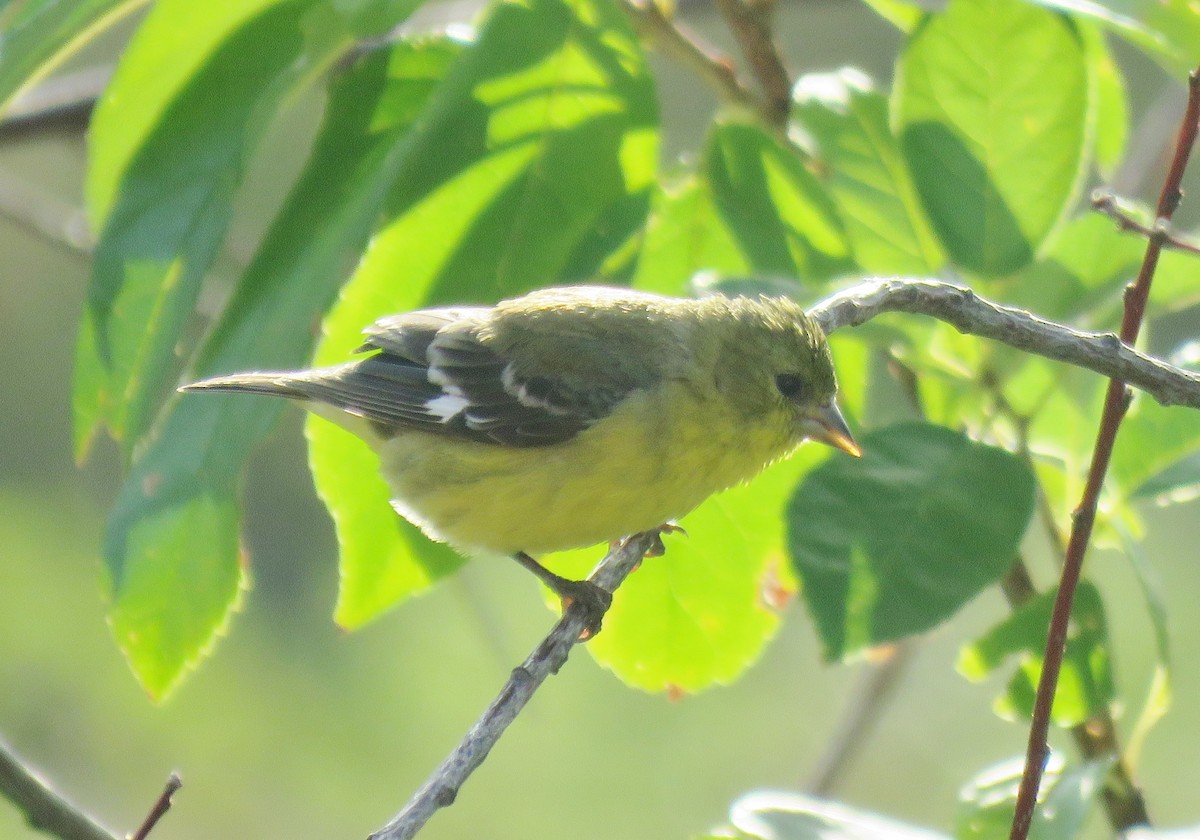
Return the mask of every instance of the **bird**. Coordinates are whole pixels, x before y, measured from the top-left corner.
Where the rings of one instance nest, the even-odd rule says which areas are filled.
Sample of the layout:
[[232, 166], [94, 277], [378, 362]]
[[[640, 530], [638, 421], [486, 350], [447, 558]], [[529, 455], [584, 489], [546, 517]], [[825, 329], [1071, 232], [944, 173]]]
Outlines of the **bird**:
[[432, 308], [384, 317], [365, 329], [359, 359], [338, 365], [298, 371], [232, 373], [184, 385], [183, 392], [234, 392], [284, 397], [356, 434], [377, 452], [394, 510], [434, 539], [467, 554], [495, 553], [513, 556], [562, 599], [564, 608], [577, 601], [586, 609], [590, 636], [611, 604], [611, 594], [589, 580], [574, 581], [547, 570], [534, 556], [618, 540], [645, 531], [663, 532], [709, 496], [749, 480], [808, 440], [820, 441], [857, 457], [862, 455], [836, 402], [836, 376], [826, 336], [798, 303], [786, 296], [673, 298], [626, 288], [583, 285], [547, 288], [489, 306]]

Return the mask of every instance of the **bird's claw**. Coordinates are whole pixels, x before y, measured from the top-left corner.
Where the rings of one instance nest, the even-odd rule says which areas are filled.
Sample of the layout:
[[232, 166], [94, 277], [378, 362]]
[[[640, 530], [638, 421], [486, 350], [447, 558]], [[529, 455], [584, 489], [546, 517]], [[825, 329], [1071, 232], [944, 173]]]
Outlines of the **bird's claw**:
[[666, 522], [649, 532], [652, 535], [650, 545], [644, 556], [647, 557], [656, 557], [663, 556], [667, 550], [662, 538], [664, 534], [680, 533], [687, 537], [687, 533], [684, 528], [673, 522]]
[[563, 614], [578, 604], [585, 618], [585, 624], [580, 636], [580, 641], [587, 641], [600, 631], [603, 618], [612, 604], [613, 594], [589, 580], [573, 581], [564, 579], [555, 590], [561, 599]]

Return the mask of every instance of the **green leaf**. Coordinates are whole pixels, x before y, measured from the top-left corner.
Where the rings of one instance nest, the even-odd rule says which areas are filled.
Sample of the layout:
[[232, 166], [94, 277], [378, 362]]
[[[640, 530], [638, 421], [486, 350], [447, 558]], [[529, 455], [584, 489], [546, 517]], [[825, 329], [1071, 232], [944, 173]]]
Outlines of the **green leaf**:
[[[92, 218], [101, 229], [76, 356], [75, 421], [77, 455], [82, 456], [96, 430], [105, 425], [128, 455], [148, 429], [153, 411], [176, 364], [175, 349], [204, 277], [225, 235], [245, 160], [280, 102], [315, 64], [319, 66], [349, 35], [333, 26], [330, 6], [317, 0], [279, 4], [238, 20], [235, 28], [221, 29], [232, 15], [227, 0], [198, 7], [189, 0], [167, 0], [156, 7], [125, 55], [93, 124], [89, 198]], [[186, 78], [165, 70], [162, 79], [145, 81], [175, 63], [193, 70]], [[203, 36], [224, 36], [214, 45]], [[319, 47], [308, 41], [321, 31]]]
[[911, 825], [839, 802], [822, 799], [801, 793], [781, 792], [754, 792], [743, 796], [734, 803], [730, 811], [731, 828], [736, 837], [757, 838], [764, 840], [950, 840], [946, 835], [927, 829]]
[[[1038, 802], [1029, 831], [1030, 840], [1074, 840], [1079, 836], [1096, 799], [1101, 793], [1105, 776], [1112, 764], [1111, 760], [1092, 761], [1066, 769], [1060, 753], [1051, 753], [1046, 766]], [[986, 769], [963, 787], [959, 794], [959, 805], [954, 834], [955, 840], [1003, 840], [1009, 836], [1014, 814], [1015, 804], [1024, 765], [1024, 758], [1012, 758]]]
[[[402, 43], [370, 55], [337, 78], [310, 160], [194, 363], [194, 376], [239, 370], [296, 367], [305, 363], [313, 344], [311, 326], [332, 301], [347, 263], [361, 250], [399, 164], [397, 149], [425, 96], [459, 49], [450, 42]], [[146, 685], [173, 681], [205, 646], [201, 644], [189, 657], [176, 647], [155, 647], [160, 637], [143, 633], [137, 624], [149, 613], [141, 601], [153, 592], [129, 589], [146, 574], [145, 567], [175, 567], [179, 590], [188, 585], [205, 592], [217, 591], [203, 575], [220, 577], [238, 568], [236, 482], [245, 459], [282, 409], [283, 401], [204, 394], [178, 398], [165, 410], [156, 439], [137, 457], [110, 519], [104, 552], [114, 593], [114, 617], [126, 630], [117, 639], [124, 647], [141, 638], [137, 653], [128, 651], [134, 670]], [[215, 610], [194, 612], [188, 598], [171, 589], [150, 612], [177, 622], [201, 622], [188, 628], [188, 638], [211, 640], [226, 618]], [[187, 523], [199, 508], [215, 532], [234, 534], [230, 540], [205, 542], [207, 564], [192, 564], [187, 553], [177, 551], [178, 534], [152, 523]], [[226, 589], [225, 610], [233, 608], [233, 591]]]
[[944, 12], [931, 16], [909, 39], [898, 62], [892, 109], [902, 146], [926, 210], [945, 248], [960, 266], [988, 275], [1005, 275], [1027, 264], [1077, 194], [1087, 161], [1088, 97], [1085, 49], [1079, 34], [1066, 18], [1020, 0], [952, 0]]
[[157, 700], [163, 699], [208, 651], [227, 625], [247, 582], [238, 539], [238, 513], [232, 494], [208, 494], [199, 492], [182, 502], [147, 513], [126, 532], [124, 543], [125, 564], [121, 584], [113, 593], [109, 616], [115, 639], [144, 688]]
[[920, 4], [906, 0], [864, 0], [864, 2], [878, 14], [902, 32], [909, 33], [917, 26], [925, 15], [925, 11]]
[[1037, 0], [1043, 5], [1084, 17], [1090, 17], [1126, 40], [1142, 49], [1165, 68], [1168, 72], [1182, 81], [1190, 71], [1200, 64], [1200, 18], [1194, 6], [1186, 0]]
[[1103, 178], [1111, 181], [1124, 155], [1128, 132], [1129, 116], [1129, 106], [1124, 77], [1109, 48], [1103, 31], [1080, 20], [1076, 25], [1084, 40], [1087, 52], [1088, 74], [1096, 104], [1095, 115], [1095, 148], [1098, 167]]
[[[587, 644], [588, 653], [628, 684], [651, 692], [693, 693], [716, 684], [729, 684], [756, 660], [780, 623], [779, 611], [796, 589], [784, 553], [784, 509], [799, 476], [827, 453], [811, 444], [789, 460], [775, 465], [748, 484], [712, 497], [680, 521], [688, 535], [667, 536], [665, 556], [646, 559], [614, 596], [613, 606], [605, 618], [603, 631]], [[558, 573], [579, 578], [587, 575], [603, 555], [602, 548], [552, 555], [546, 563]]]
[[825, 182], [839, 209], [858, 265], [868, 273], [926, 275], [936, 273], [945, 259], [922, 208], [910, 172], [889, 125], [887, 97], [875, 91], [870, 79], [858, 70], [848, 68], [832, 73], [801, 76], [794, 89], [794, 118], [815, 143]]
[[[1055, 592], [1048, 592], [1032, 598], [977, 640], [961, 649], [957, 669], [972, 682], [982, 680], [1014, 655], [1020, 655], [1019, 667], [1010, 681], [1006, 695], [997, 699], [996, 710], [1003, 717], [1029, 717], [1032, 712]], [[1062, 727], [1073, 726], [1108, 708], [1115, 696], [1108, 645], [1107, 623], [1099, 591], [1085, 580], [1079, 584], [1073, 604], [1072, 624], [1052, 711], [1053, 722]]]
[[926, 630], [940, 623], [1009, 569], [1033, 510], [1033, 478], [1025, 464], [1007, 452], [975, 442], [948, 429], [923, 423], [903, 423], [874, 432], [861, 439], [862, 459], [832, 459], [807, 476], [788, 508], [788, 541], [808, 609], [813, 616], [828, 659], [840, 659], [868, 647]]
[[834, 205], [819, 182], [805, 167], [797, 151], [783, 146], [759, 127], [735, 122], [718, 123], [711, 132], [704, 153], [703, 171], [709, 182], [714, 205], [754, 271], [798, 278], [811, 285], [849, 270], [848, 242]]
[[146, 4], [150, 0], [27, 0], [0, 10], [0, 69], [0, 115], [16, 94], [44, 77], [83, 46], [127, 15]]
[[[1194, 412], [1180, 407], [1165, 407], [1142, 395], [1135, 399], [1123, 422], [1115, 445], [1110, 468], [1111, 479], [1120, 489], [1121, 498], [1149, 495], [1140, 489], [1164, 471], [1194, 454], [1200, 444], [1200, 425]], [[1169, 490], [1156, 494], [1167, 501], [1173, 494]]]
[[[652, 82], [633, 34], [618, 11], [604, 3], [537, 0], [530, 3], [502, 3], [493, 10], [474, 45], [456, 63], [432, 99], [403, 150], [401, 166], [385, 210], [386, 220], [326, 321], [316, 360], [319, 365], [344, 361], [361, 340], [361, 329], [383, 315], [440, 302], [492, 301], [545, 285], [592, 276], [645, 220], [657, 158], [657, 112]], [[344, 626], [358, 626], [451, 570], [457, 561], [447, 548], [435, 545], [401, 523], [387, 502], [388, 491], [378, 472], [378, 459], [362, 442], [315, 418], [309, 422], [310, 460], [316, 484], [337, 525], [343, 581], [335, 618]]]
[[666, 294], [679, 294], [698, 271], [716, 275], [748, 275], [753, 270], [716, 209], [708, 182], [699, 176], [690, 174], [661, 187], [656, 191], [633, 282], [635, 287]]
[[1086, 328], [1107, 330], [1119, 314], [1121, 291], [1134, 277], [1144, 252], [1144, 243], [1137, 238], [1119, 233], [1110, 219], [1096, 213], [1090, 213], [1072, 218], [1058, 229], [1038, 260], [1021, 271], [997, 284], [1006, 303], [1029, 309], [1042, 317], [1071, 322]]

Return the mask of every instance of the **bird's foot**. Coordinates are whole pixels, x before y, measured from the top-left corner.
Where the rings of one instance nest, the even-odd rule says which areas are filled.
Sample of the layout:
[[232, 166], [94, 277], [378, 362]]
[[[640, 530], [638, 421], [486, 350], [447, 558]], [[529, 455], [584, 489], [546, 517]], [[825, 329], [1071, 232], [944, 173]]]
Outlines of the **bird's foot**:
[[684, 528], [673, 522], [668, 521], [647, 533], [653, 534], [650, 546], [644, 556], [647, 557], [656, 557], [663, 556], [666, 551], [666, 547], [662, 539], [662, 535], [677, 533], [687, 536], [687, 532]]
[[611, 593], [589, 580], [576, 581], [560, 578], [561, 586], [551, 587], [560, 598], [564, 614], [577, 604], [585, 616], [584, 628], [580, 635], [580, 641], [587, 641], [600, 631], [603, 618], [611, 605], [613, 597]]
[[513, 556], [516, 560], [532, 572], [553, 592], [560, 598], [563, 614], [577, 605], [583, 614], [585, 620], [579, 641], [586, 641], [594, 636], [600, 631], [603, 618], [612, 604], [612, 594], [590, 580], [572, 580], [556, 574], [547, 569], [526, 553], [521, 552]]

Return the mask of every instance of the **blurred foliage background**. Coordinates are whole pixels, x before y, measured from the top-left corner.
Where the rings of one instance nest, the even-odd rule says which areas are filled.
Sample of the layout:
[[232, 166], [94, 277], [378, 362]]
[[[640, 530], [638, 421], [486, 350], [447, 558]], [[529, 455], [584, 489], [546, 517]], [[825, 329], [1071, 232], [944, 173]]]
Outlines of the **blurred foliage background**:
[[[339, 633], [329, 618], [337, 591], [336, 550], [328, 518], [314, 497], [305, 459], [299, 412], [291, 410], [251, 465], [246, 488], [248, 552], [253, 589], [221, 650], [162, 707], [146, 699], [111, 640], [98, 583], [103, 522], [119, 478], [116, 448], [103, 446], [83, 471], [72, 462], [70, 392], [73, 346], [90, 266], [80, 213], [85, 147], [81, 124], [68, 120], [31, 129], [14, 122], [0, 128], [0, 502], [0, 733], [86, 809], [121, 830], [137, 825], [171, 769], [180, 770], [186, 785], [155, 837], [362, 837], [392, 815], [452, 746], [552, 621], [530, 579], [514, 565], [474, 562], [424, 596], [350, 636]], [[535, 699], [453, 807], [436, 816], [425, 837], [686, 838], [723, 821], [731, 800], [753, 788], [803, 788], [857, 692], [866, 666], [823, 666], [810, 621], [795, 606], [759, 664], [735, 685], [674, 702], [628, 689], [580, 653]], [[989, 591], [973, 608], [923, 639], [869, 741], [836, 783], [837, 797], [920, 824], [946, 829], [953, 821], [957, 787], [981, 767], [1024, 749], [1025, 726], [1001, 721], [989, 709], [1003, 678], [972, 686], [952, 671], [960, 640], [974, 637], [1007, 613], [999, 595]], [[1200, 579], [1194, 548], [1200, 540], [1200, 508], [1192, 503], [1161, 511], [1147, 508], [1149, 554], [1164, 579], [1175, 663], [1175, 707], [1149, 737], [1139, 775], [1160, 825], [1200, 820], [1191, 771], [1200, 757], [1200, 618], [1193, 606]], [[888, 80], [899, 35], [858, 2], [786, 2], [780, 9], [778, 37], [796, 73], [855, 65]], [[315, 128], [321, 105], [315, 98], [295, 101], [275, 123], [252, 164], [217, 271], [233, 278], [249, 259]], [[1117, 46], [1131, 85], [1133, 158], [1143, 169], [1118, 172], [1115, 187], [1120, 193], [1151, 198], [1160, 180], [1162, 146], [1174, 130], [1183, 87], [1142, 55]], [[1151, 669], [1152, 634], [1126, 562], [1094, 550], [1088, 564], [1105, 595], [1125, 707], [1138, 709]], [[655, 57], [664, 125], [664, 157], [693, 151], [716, 104], [686, 71]], [[126, 22], [72, 60], [57, 75], [110, 65], [137, 21]], [[687, 22], [727, 49], [733, 46], [706, 3], [682, 8]], [[0, 838], [35, 837], [6, 803], [0, 802]], [[1165, 348], [1197, 330], [1191, 315], [1162, 325], [1157, 335]], [[438, 23], [473, 16], [471, 6], [445, 5], [428, 13]], [[78, 233], [72, 244], [37, 232], [40, 223]], [[1199, 218], [1195, 201], [1182, 211], [1183, 228]]]

